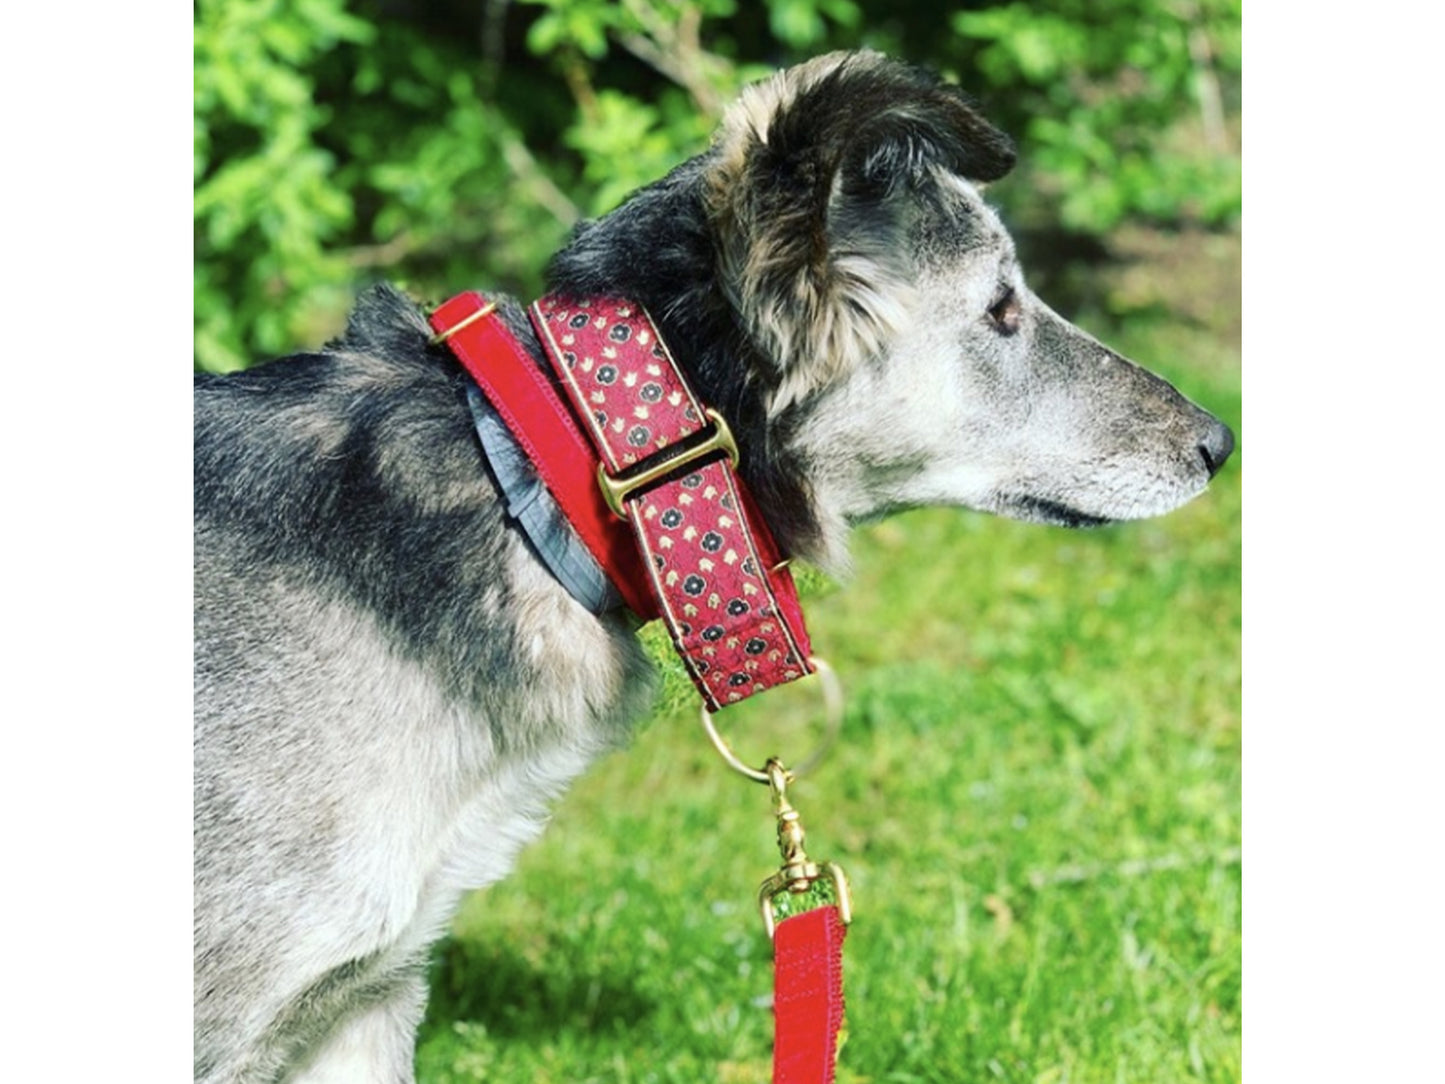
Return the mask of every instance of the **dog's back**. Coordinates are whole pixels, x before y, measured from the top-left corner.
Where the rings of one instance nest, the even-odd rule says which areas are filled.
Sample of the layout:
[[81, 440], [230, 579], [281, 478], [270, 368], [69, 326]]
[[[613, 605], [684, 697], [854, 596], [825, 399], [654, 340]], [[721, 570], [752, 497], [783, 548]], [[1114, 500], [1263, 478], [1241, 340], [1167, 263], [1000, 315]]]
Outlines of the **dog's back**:
[[[547, 800], [616, 734], [646, 686], [638, 651], [627, 625], [587, 615], [536, 563], [516, 533], [503, 528], [501, 505], [480, 460], [458, 376], [428, 347], [426, 322], [410, 303], [383, 287], [364, 298], [344, 339], [323, 353], [287, 359], [234, 377], [198, 377], [195, 390], [195, 951], [197, 1079], [272, 1079], [287, 1065], [305, 1061], [339, 1017], [358, 1021], [330, 1043], [351, 1044], [368, 1074], [389, 1063], [401, 1079], [410, 1072], [412, 1028], [422, 1013], [424, 955], [464, 889], [496, 880], [541, 823]], [[370, 1035], [403, 1037], [396, 1049], [378, 1049]], [[366, 1028], [377, 1013], [402, 1026]]]

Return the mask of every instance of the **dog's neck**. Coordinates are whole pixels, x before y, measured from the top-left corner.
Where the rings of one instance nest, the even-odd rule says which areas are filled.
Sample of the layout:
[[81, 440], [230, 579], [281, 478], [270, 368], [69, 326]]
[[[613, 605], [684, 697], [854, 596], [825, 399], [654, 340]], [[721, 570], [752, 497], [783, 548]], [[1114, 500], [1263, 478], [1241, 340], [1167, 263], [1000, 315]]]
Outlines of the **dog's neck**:
[[[719, 259], [703, 202], [704, 176], [713, 163], [708, 154], [686, 162], [608, 215], [581, 225], [569, 244], [554, 256], [546, 277], [553, 292], [574, 296], [622, 296], [636, 300], [652, 314], [663, 336], [700, 398], [725, 416], [743, 453], [739, 470], [782, 551], [833, 572], [846, 566], [846, 527], [821, 509], [808, 479], [808, 463], [795, 450], [797, 432], [806, 419], [807, 404], [795, 404], [781, 413], [768, 409], [779, 378], [776, 367], [750, 335], [713, 272]], [[666, 246], [654, 241], [665, 236]]]
[[[432, 326], [476, 383], [512, 438], [491, 465], [513, 517], [559, 580], [593, 612], [608, 602], [607, 581], [630, 609], [643, 618], [662, 617], [709, 711], [811, 672], [810, 651], [795, 585], [765, 520], [735, 469], [739, 453], [724, 417], [698, 399], [647, 312], [635, 302], [612, 298], [576, 299], [550, 295], [533, 305], [528, 314], [551, 370], [540, 369], [489, 302], [468, 292], [441, 305], [430, 317]], [[556, 514], [535, 515], [538, 500], [548, 495], [571, 530], [559, 532]], [[543, 486], [523, 472], [521, 486], [512, 453], [520, 446]], [[478, 430], [489, 456], [496, 437], [485, 414]], [[589, 555], [595, 563], [578, 570], [576, 560]]]

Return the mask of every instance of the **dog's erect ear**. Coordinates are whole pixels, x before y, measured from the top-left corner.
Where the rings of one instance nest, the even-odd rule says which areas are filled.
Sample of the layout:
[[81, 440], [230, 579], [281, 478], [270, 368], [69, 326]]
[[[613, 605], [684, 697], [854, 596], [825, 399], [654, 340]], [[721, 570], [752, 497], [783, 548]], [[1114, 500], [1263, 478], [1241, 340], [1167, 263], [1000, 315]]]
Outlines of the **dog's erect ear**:
[[882, 349], [908, 313], [913, 268], [906, 235], [912, 199], [939, 169], [979, 182], [995, 180], [1009, 171], [1016, 157], [1010, 139], [989, 124], [961, 92], [930, 74], [873, 53], [837, 53], [789, 69], [749, 89], [725, 116], [707, 171], [708, 214], [717, 239], [723, 282], [750, 335], [772, 364], [771, 410], [777, 411]]

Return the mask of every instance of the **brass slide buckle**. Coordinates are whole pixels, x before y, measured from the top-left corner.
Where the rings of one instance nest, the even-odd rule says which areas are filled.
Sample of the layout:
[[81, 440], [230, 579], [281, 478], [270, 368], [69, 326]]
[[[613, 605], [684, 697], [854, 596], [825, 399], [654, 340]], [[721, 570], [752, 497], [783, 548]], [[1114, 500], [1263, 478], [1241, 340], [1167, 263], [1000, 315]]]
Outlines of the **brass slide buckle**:
[[432, 335], [429, 340], [430, 345], [439, 345], [446, 342], [453, 336], [472, 324], [485, 318], [497, 310], [497, 303], [493, 301], [487, 303], [464, 318], [451, 327]]
[[705, 441], [671, 454], [671, 448], [659, 453], [667, 457], [660, 462], [649, 466], [644, 462], [628, 469], [623, 476], [615, 477], [608, 474], [604, 463], [598, 466], [598, 482], [608, 507], [619, 517], [626, 518], [625, 503], [631, 497], [673, 474], [681, 471], [721, 451], [736, 470], [739, 460], [739, 452], [733, 436], [724, 418], [712, 408], [705, 408], [705, 414], [712, 423], [714, 431]]

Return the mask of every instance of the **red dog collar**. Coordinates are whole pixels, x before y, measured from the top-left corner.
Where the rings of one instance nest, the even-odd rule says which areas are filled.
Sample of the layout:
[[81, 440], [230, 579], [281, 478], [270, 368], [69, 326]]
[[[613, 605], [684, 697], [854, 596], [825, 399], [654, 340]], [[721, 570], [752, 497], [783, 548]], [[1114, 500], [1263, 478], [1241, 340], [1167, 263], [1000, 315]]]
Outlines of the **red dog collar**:
[[795, 586], [768, 529], [735, 470], [738, 453], [723, 418], [698, 401], [644, 308], [626, 300], [543, 298], [528, 311], [556, 375], [555, 382], [535, 364], [481, 296], [469, 291], [446, 302], [429, 318], [438, 340], [447, 342], [526, 452], [566, 518], [632, 610], [644, 618], [661, 616], [709, 711], [812, 672], [809, 645]]

